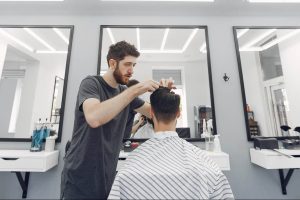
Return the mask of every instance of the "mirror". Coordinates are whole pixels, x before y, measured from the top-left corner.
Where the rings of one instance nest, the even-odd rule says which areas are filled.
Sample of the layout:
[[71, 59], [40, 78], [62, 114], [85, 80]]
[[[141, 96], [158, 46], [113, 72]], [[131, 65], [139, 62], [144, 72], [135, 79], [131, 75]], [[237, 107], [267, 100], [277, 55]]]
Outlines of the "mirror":
[[59, 123], [61, 108], [62, 97], [63, 91], [64, 79], [57, 76], [56, 75], [55, 80], [53, 94], [52, 102], [52, 106], [50, 120], [53, 124], [55, 124]]
[[63, 122], [63, 114], [68, 74], [72, 36], [73, 34], [73, 26], [0, 26], [0, 111], [0, 141], [30, 141], [35, 125], [35, 123], [39, 121], [52, 128], [58, 135], [57, 141], [60, 142]]
[[[203, 132], [203, 122], [209, 127], [213, 134], [216, 134], [215, 114], [214, 110], [212, 82], [209, 55], [207, 26], [101, 26], [100, 51], [101, 57], [99, 61], [98, 74], [102, 75], [106, 72], [108, 65], [107, 66], [106, 56], [110, 45], [116, 42], [124, 40], [136, 46], [141, 54], [134, 69], [134, 73], [132, 78], [142, 82], [151, 79], [158, 81], [164, 78], [172, 77], [177, 89], [173, 91], [181, 96], [181, 116], [177, 122], [177, 131], [180, 137], [186, 138], [188, 140], [201, 140]], [[140, 97], [149, 103], [150, 100], [150, 94], [148, 92]], [[138, 139], [133, 137], [131, 140], [147, 139], [142, 137]]]
[[276, 137], [280, 139], [291, 137], [299, 136], [299, 132], [300, 120], [299, 115], [300, 107], [299, 100], [300, 102], [299, 90], [300, 80], [298, 76], [300, 72], [299, 64], [300, 60], [299, 54], [300, 50], [300, 28], [286, 27], [233, 27], [234, 32], [239, 69], [245, 116], [245, 120], [247, 131], [248, 140], [252, 140], [255, 137]]

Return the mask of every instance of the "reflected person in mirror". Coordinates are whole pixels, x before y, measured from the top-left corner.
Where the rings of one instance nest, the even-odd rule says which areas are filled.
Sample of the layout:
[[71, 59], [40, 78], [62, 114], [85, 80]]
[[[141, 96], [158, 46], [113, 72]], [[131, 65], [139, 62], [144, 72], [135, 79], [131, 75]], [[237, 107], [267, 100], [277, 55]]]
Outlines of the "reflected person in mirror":
[[145, 123], [140, 126], [138, 130], [134, 133], [132, 134], [132, 138], [138, 139], [137, 138], [139, 138], [139, 139], [152, 138], [154, 136], [153, 121], [149, 118], [148, 118], [145, 116], [143, 116]]
[[175, 132], [177, 120], [180, 115], [180, 96], [171, 91], [167, 88], [159, 88], [150, 95], [151, 110], [150, 112], [154, 123], [155, 136], [145, 142], [134, 150], [127, 158], [123, 166], [117, 175], [110, 193], [109, 199], [234, 199], [232, 191], [226, 177], [221, 171], [215, 162], [210, 158], [206, 152], [183, 139], [179, 138], [177, 133]]
[[[103, 76], [89, 76], [82, 81], [79, 88], [75, 110], [75, 116], [73, 132], [71, 143], [64, 159], [64, 167], [62, 172], [61, 189], [61, 198], [66, 199], [106, 199], [108, 195], [115, 177], [119, 153], [121, 147], [129, 111], [133, 110], [149, 117], [150, 117], [150, 104], [145, 102], [137, 97], [146, 92], [152, 92], [159, 88], [160, 83], [150, 80], [137, 84], [127, 89], [126, 85], [131, 77], [138, 58], [140, 54], [134, 46], [124, 41], [120, 41], [110, 46], [107, 56], [108, 70]], [[161, 85], [172, 87], [171, 81], [161, 81]]]

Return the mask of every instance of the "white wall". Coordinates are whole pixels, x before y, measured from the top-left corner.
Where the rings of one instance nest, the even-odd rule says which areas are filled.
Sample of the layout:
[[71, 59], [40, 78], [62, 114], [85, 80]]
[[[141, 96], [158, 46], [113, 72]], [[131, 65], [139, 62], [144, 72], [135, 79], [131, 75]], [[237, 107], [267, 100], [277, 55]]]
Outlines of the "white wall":
[[299, 54], [300, 50], [300, 34], [298, 34], [280, 43], [279, 42], [279, 47], [284, 79], [289, 105], [289, 110], [287, 113], [288, 121], [288, 125], [293, 128], [300, 125], [300, 116], [299, 118], [300, 110], [300, 88], [299, 90], [300, 82], [300, 77], [299, 79], [300, 71], [300, 58]]
[[30, 66], [26, 67], [25, 77], [23, 78], [22, 83], [21, 99], [19, 109], [19, 113], [17, 119], [16, 127], [15, 138], [23, 138], [32, 134], [31, 123], [31, 118], [33, 111], [33, 107], [35, 103], [34, 101], [37, 84], [38, 74], [39, 68], [40, 70], [39, 63], [35, 63]]
[[[163, 25], [208, 25], [209, 40], [211, 56], [214, 95], [216, 111], [218, 133], [221, 135], [221, 139], [222, 150], [230, 154], [230, 159], [231, 171], [225, 173], [228, 178], [236, 198], [241, 199], [299, 199], [300, 195], [299, 191], [300, 177], [299, 171], [295, 171], [287, 187], [288, 195], [282, 195], [280, 185], [278, 171], [274, 170], [266, 170], [250, 163], [249, 148], [253, 147], [253, 143], [247, 141], [241, 92], [232, 28], [232, 26], [242, 25], [255, 26], [295, 26], [299, 25], [300, 15], [288, 16], [289, 11], [285, 11], [281, 16], [277, 13], [271, 16], [263, 16], [259, 15], [250, 17], [239, 15], [235, 17], [221, 16], [220, 17], [195, 15], [155, 16], [131, 15], [123, 16], [68, 16], [64, 15], [60, 16], [22, 15], [4, 15], [0, 17], [0, 24], [16, 24], [20, 25], [37, 24], [43, 24], [47, 25], [58, 24], [66, 25], [75, 24], [75, 30], [68, 85], [62, 141], [57, 147], [61, 152], [58, 166], [45, 173], [32, 173], [30, 177], [28, 198], [46, 198], [50, 199], [59, 198], [60, 184], [60, 180], [63, 163], [64, 148], [67, 140], [71, 138], [73, 126], [75, 103], [79, 85], [81, 80], [89, 74], [96, 74], [97, 68], [99, 25], [104, 24], [121, 24], [126, 25], [130, 24]], [[0, 198], [4, 199], [21, 197], [21, 190], [18, 184], [17, 179], [13, 173], [0, 172]], [[0, 142], [1, 149], [28, 149], [31, 143]], [[224, 82], [223, 77], [225, 72], [230, 78], [229, 82]]]
[[246, 99], [247, 104], [249, 105], [254, 114], [255, 121], [257, 121], [261, 132], [261, 136], [274, 136], [274, 133], [272, 133], [270, 125], [267, 114], [268, 105], [265, 99], [264, 91], [262, 83], [261, 72], [261, 66], [259, 57], [257, 52], [240, 52], [242, 67]]
[[185, 68], [186, 93], [188, 122], [191, 132], [191, 137], [195, 137], [195, 125], [194, 106], [204, 105], [209, 107], [211, 106], [210, 95], [209, 84], [208, 69], [206, 61], [202, 61], [202, 62], [193, 63], [189, 63], [189, 66]]
[[37, 81], [37, 88], [35, 94], [33, 113], [30, 124], [31, 124], [31, 131], [33, 129], [34, 122], [37, 122], [41, 118], [43, 123], [47, 119], [49, 123], [51, 112], [52, 100], [55, 80], [55, 76], [58, 76], [64, 79], [64, 75], [66, 63], [66, 54], [46, 54], [40, 60], [40, 68]]
[[[64, 75], [66, 63], [66, 54], [46, 54], [39, 57], [40, 61], [31, 63], [26, 66], [26, 70], [24, 79], [22, 80], [21, 101], [17, 118], [16, 129], [14, 136], [16, 138], [29, 138], [31, 135], [34, 128], [34, 122], [36, 122], [41, 118], [43, 123], [47, 119], [49, 123], [52, 103], [53, 93], [55, 80], [55, 76], [58, 76], [64, 79]], [[1, 135], [6, 134], [6, 132], [1, 132]], [[9, 126], [9, 123], [5, 125]]]
[[4, 65], [5, 58], [6, 56], [7, 48], [7, 44], [6, 44], [1, 41], [0, 42], [0, 78], [2, 77], [2, 73]]
[[17, 85], [17, 80], [15, 79], [4, 79], [0, 80], [0, 128], [1, 137], [10, 138], [8, 137], [13, 137], [14, 135], [8, 133], [9, 127], [12, 111], [15, 94], [16, 89]]

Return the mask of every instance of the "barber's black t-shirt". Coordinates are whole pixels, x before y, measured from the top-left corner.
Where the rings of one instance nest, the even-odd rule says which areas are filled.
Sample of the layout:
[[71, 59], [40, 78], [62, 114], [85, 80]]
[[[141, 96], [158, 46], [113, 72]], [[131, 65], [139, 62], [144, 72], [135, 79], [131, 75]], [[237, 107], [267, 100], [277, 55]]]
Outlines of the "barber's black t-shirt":
[[89, 76], [81, 82], [78, 94], [75, 112], [75, 117], [73, 133], [70, 147], [66, 154], [64, 168], [62, 173], [61, 194], [63, 198], [68, 199], [80, 198], [83, 199], [92, 198], [103, 199], [107, 198], [114, 180], [118, 159], [129, 111], [140, 107], [144, 104], [143, 100], [136, 98], [115, 117], [107, 123], [97, 128], [91, 128], [86, 122], [82, 108], [82, 105], [85, 100], [91, 98], [95, 98], [100, 100], [100, 102], [110, 99], [119, 94], [128, 87], [119, 84], [117, 88], [110, 87], [101, 76]]

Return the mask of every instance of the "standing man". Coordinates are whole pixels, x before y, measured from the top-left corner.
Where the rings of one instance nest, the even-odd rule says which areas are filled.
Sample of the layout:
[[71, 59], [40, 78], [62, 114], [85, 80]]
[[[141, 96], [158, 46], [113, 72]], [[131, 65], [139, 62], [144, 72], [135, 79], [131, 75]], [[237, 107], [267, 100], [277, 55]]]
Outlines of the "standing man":
[[[140, 54], [134, 46], [124, 41], [122, 41], [110, 46], [107, 58], [109, 69], [103, 76], [89, 76], [82, 81], [78, 93], [75, 111], [75, 117], [73, 133], [71, 144], [69, 149], [66, 153], [64, 166], [62, 174], [61, 191], [61, 198], [66, 199], [106, 199], [110, 191], [115, 176], [119, 153], [122, 143], [123, 136], [129, 111], [133, 110], [150, 117], [150, 105], [137, 97], [146, 92], [152, 92], [159, 87], [159, 83], [152, 80], [137, 84], [127, 89], [126, 85], [133, 73], [133, 69]], [[168, 85], [167, 81], [161, 81], [162, 85]]]

